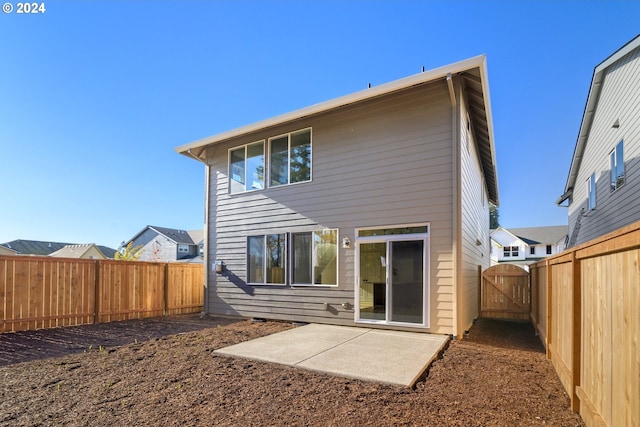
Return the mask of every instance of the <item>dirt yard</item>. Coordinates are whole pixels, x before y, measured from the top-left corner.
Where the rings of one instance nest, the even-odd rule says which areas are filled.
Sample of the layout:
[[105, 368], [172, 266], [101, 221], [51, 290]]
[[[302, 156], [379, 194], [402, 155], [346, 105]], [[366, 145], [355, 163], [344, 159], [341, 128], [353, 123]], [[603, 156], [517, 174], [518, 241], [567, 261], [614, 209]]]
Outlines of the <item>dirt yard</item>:
[[334, 377], [278, 365], [228, 358], [212, 354], [215, 349], [293, 327], [288, 323], [239, 321], [189, 316], [0, 335], [0, 425], [23, 426], [250, 426], [398, 426], [583, 426], [582, 420], [568, 409], [569, 401], [530, 325], [482, 320], [472, 328], [467, 339], [453, 342], [425, 376], [411, 389]]

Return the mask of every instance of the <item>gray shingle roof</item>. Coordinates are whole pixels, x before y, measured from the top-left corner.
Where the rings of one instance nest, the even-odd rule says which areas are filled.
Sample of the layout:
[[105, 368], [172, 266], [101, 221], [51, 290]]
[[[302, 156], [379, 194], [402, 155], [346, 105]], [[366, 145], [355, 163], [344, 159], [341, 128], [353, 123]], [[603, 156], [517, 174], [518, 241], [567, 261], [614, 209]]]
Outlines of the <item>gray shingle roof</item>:
[[179, 244], [195, 245], [199, 242], [194, 242], [190, 235], [187, 231], [163, 227], [150, 226], [148, 227], [153, 229]]
[[[67, 246], [78, 245], [73, 243], [49, 242], [45, 241], [25, 240], [18, 239], [13, 241], [0, 244], [2, 246], [12, 249], [21, 255], [28, 255], [47, 256], [54, 252], [58, 251]], [[96, 245], [101, 252], [108, 258], [113, 259], [116, 251], [114, 249], [104, 246]]]
[[110, 259], [114, 259], [116, 251], [115, 249], [109, 247], [98, 245], [96, 245], [100, 251], [101, 251], [104, 256]]
[[47, 256], [52, 253], [61, 249], [66, 246], [72, 243], [48, 242], [44, 241], [24, 240], [18, 239], [10, 242], [3, 243], [2, 246], [12, 249], [23, 255], [36, 255]]
[[508, 228], [507, 230], [530, 245], [543, 244], [550, 244], [558, 242], [564, 239], [568, 233], [568, 226], [565, 225], [561, 226], [530, 227], [524, 228]]

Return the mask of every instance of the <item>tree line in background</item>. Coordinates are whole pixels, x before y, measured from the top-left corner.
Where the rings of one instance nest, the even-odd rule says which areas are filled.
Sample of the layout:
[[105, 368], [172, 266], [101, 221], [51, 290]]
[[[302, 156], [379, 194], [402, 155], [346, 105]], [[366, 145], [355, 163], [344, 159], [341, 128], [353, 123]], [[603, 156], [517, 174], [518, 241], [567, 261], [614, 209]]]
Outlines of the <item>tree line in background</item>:
[[499, 227], [500, 226], [499, 221], [499, 216], [498, 207], [490, 202], [489, 220], [490, 218], [490, 229], [495, 229]]

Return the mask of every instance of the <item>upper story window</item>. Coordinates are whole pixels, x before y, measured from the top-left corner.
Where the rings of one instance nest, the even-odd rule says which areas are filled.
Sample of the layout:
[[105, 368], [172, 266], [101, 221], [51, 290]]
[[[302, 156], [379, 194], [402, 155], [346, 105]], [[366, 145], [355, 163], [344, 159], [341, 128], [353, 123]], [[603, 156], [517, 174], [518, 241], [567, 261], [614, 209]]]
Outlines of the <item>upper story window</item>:
[[518, 257], [519, 255], [519, 247], [517, 246], [504, 246], [503, 251], [503, 256], [506, 257]]
[[614, 150], [609, 154], [610, 160], [610, 188], [612, 192], [619, 188], [624, 184], [625, 180], [624, 160], [623, 145], [623, 141], [620, 141], [616, 146]]
[[552, 245], [547, 245], [546, 248], [546, 253], [549, 255], [553, 254], [552, 253]]
[[178, 247], [178, 252], [183, 253], [188, 253], [189, 251], [189, 245], [183, 244], [179, 244]]
[[531, 246], [530, 249], [530, 255], [535, 255], [535, 246]]
[[229, 150], [229, 159], [230, 193], [234, 193], [262, 189], [264, 188], [264, 140], [258, 142], [249, 144]]
[[595, 173], [591, 173], [593, 174], [587, 179], [588, 202], [588, 209], [591, 210], [596, 208], [596, 180]]
[[265, 141], [260, 141], [229, 149], [229, 192], [232, 194], [302, 182], [311, 181], [311, 130], [310, 128], [270, 138], [268, 142], [268, 153], [266, 152]]
[[272, 138], [269, 141], [270, 152], [269, 159], [269, 172], [270, 176], [269, 183], [271, 187], [308, 181], [311, 181], [311, 129], [306, 129], [301, 131], [291, 133]]

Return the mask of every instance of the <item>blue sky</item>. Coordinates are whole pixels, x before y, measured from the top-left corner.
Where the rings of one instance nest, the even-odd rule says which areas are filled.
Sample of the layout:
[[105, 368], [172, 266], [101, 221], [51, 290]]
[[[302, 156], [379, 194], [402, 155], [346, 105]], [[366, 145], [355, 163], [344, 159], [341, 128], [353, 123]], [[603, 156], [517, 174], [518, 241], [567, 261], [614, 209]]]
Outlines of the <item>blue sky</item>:
[[204, 166], [174, 152], [175, 147], [218, 133], [376, 85], [481, 54], [487, 55], [499, 180], [501, 225], [508, 227], [555, 225], [567, 223], [566, 209], [555, 206], [555, 200], [563, 191], [594, 67], [640, 32], [640, 2], [412, 1], [45, 1], [46, 13], [32, 15], [0, 13], [0, 242], [22, 239], [101, 244], [115, 248], [149, 224], [182, 229], [202, 228], [204, 213]]

